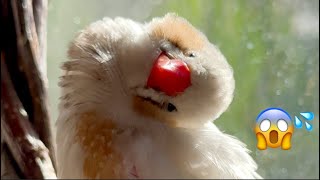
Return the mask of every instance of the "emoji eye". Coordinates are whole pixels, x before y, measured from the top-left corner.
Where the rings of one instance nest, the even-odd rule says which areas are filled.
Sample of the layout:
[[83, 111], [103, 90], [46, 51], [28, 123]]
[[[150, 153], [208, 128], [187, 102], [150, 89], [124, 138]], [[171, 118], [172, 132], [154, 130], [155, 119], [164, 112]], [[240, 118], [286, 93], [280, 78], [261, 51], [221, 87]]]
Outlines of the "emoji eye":
[[264, 132], [268, 130], [270, 128], [271, 124], [271, 123], [268, 119], [264, 119], [260, 124], [260, 130]]
[[278, 119], [277, 125], [279, 130], [283, 132], [285, 132], [288, 128], [287, 122], [285, 120], [281, 119], [279, 121]]

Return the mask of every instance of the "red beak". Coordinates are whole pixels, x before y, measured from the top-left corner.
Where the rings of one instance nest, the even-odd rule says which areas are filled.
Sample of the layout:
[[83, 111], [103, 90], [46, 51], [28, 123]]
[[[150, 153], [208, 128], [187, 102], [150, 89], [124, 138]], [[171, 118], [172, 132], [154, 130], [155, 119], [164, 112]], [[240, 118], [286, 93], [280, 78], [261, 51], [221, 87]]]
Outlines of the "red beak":
[[191, 85], [191, 76], [190, 71], [186, 63], [179, 59], [169, 59], [167, 55], [163, 53], [156, 59], [156, 60], [153, 66], [147, 82], [147, 87], [163, 92], [168, 95], [171, 96], [175, 96], [182, 92]]

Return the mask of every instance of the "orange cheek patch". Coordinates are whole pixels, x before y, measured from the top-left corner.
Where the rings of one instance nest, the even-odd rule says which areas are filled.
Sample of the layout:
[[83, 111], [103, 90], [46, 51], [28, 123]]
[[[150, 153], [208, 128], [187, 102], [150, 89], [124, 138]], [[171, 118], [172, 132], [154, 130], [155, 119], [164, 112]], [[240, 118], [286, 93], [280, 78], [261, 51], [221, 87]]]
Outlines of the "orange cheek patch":
[[111, 120], [98, 117], [96, 113], [92, 112], [88, 112], [81, 115], [80, 120], [77, 126], [76, 136], [76, 140], [82, 147], [85, 152], [84, 162], [83, 169], [84, 175], [88, 178], [121, 178], [121, 163], [122, 159], [119, 153], [114, 150], [113, 136], [117, 129], [115, 125]]

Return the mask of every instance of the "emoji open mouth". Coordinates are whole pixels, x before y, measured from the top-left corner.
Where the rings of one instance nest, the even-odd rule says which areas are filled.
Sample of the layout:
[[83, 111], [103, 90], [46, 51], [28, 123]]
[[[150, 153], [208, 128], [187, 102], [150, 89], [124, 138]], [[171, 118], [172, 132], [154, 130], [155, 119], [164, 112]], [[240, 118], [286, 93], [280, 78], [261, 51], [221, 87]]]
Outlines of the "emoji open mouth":
[[269, 135], [269, 138], [270, 142], [274, 144], [278, 142], [278, 132], [274, 130], [272, 130]]

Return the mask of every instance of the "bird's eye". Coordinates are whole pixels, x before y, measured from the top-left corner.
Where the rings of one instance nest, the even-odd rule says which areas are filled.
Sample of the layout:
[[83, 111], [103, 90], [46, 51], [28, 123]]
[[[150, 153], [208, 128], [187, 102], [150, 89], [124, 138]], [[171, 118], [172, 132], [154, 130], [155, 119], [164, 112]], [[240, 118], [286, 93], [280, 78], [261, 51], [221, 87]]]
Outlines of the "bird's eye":
[[196, 57], [196, 54], [193, 52], [187, 52], [184, 54], [188, 57]]
[[168, 103], [167, 108], [168, 111], [170, 112], [177, 111], [176, 107], [171, 103]]
[[271, 124], [270, 120], [266, 119], [264, 119], [260, 124], [260, 130], [264, 132], [268, 130], [270, 128]]
[[281, 119], [279, 121], [278, 119], [277, 125], [279, 130], [283, 132], [285, 132], [288, 128], [287, 122], [285, 120]]

